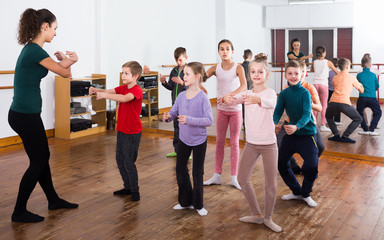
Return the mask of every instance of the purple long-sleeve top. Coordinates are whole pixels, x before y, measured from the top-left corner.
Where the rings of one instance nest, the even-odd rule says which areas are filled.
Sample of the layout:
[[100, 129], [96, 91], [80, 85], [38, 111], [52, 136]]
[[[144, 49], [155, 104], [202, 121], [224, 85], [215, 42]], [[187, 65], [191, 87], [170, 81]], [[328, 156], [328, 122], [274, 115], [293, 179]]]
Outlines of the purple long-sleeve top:
[[174, 119], [179, 115], [180, 116], [184, 115], [187, 116], [186, 120], [186, 124], [179, 124], [180, 131], [179, 132], [179, 139], [189, 146], [196, 146], [201, 144], [205, 142], [207, 138], [207, 132], [206, 127], [211, 126], [213, 121], [212, 110], [210, 102], [206, 94], [201, 90], [196, 96], [191, 99], [187, 99], [186, 94], [187, 90], [179, 94], [174, 105], [169, 113], [172, 117], [167, 120], [168, 123]]

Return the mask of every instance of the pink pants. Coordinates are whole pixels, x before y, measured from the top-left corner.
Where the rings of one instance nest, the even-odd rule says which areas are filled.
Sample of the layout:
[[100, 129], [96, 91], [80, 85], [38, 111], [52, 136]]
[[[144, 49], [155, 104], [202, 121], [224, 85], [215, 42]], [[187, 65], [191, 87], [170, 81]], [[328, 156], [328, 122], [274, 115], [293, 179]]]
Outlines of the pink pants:
[[[320, 84], [314, 84], [314, 86], [316, 89], [319, 95], [320, 101], [322, 106], [321, 117], [321, 125], [325, 125], [326, 123], [326, 117], [325, 117], [328, 101], [328, 94], [329, 96], [328, 86], [327, 86]], [[316, 119], [317, 119], [318, 113], [317, 111], [313, 111], [315, 118]]]
[[246, 142], [241, 158], [239, 166], [238, 181], [245, 196], [250, 206], [251, 210], [253, 216], [261, 214], [260, 209], [254, 189], [251, 182], [251, 178], [253, 170], [260, 155], [262, 156], [264, 170], [265, 182], [265, 195], [264, 206], [265, 204], [264, 215], [265, 219], [271, 219], [273, 212], [276, 199], [277, 177], [277, 169], [278, 152], [276, 143], [269, 145], [257, 145]]
[[224, 156], [224, 149], [226, 138], [226, 134], [229, 124], [230, 128], [230, 145], [231, 151], [230, 155], [231, 161], [231, 175], [237, 175], [237, 171], [239, 158], [239, 138], [241, 129], [242, 121], [242, 112], [240, 111], [233, 112], [218, 110], [217, 115], [217, 130], [216, 145], [215, 168], [215, 173], [222, 174], [222, 167]]

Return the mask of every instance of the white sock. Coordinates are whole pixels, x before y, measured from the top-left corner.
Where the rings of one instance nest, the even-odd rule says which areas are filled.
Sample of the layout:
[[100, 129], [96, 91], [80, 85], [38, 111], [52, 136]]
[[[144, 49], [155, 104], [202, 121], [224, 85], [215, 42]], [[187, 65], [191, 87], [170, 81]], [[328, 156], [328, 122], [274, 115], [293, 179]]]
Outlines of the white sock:
[[273, 219], [266, 220], [265, 218], [264, 220], [264, 224], [273, 231], [277, 232], [281, 232], [282, 230], [282, 228], [278, 225], [271, 220]]
[[316, 207], [318, 205], [310, 196], [302, 199], [305, 201], [310, 207]]
[[179, 204], [176, 205], [172, 208], [175, 210], [193, 209], [195, 208], [191, 205], [187, 207], [183, 207]]
[[280, 199], [285, 200], [301, 200], [304, 198], [300, 195], [295, 195], [292, 193], [282, 196], [282, 198]]
[[252, 216], [247, 216], [239, 218], [239, 221], [244, 222], [251, 223], [262, 224], [264, 222], [264, 218], [262, 217], [256, 218], [258, 217]]
[[241, 190], [241, 187], [238, 182], [237, 177], [236, 175], [231, 175], [231, 182], [230, 184], [240, 190]]
[[208, 180], [204, 182], [203, 181], [203, 185], [210, 185], [215, 184], [220, 185], [221, 183], [221, 174], [215, 173], [214, 173], [213, 177]]
[[206, 216], [208, 213], [208, 211], [204, 208], [200, 209], [197, 209], [197, 213], [198, 212], [200, 216]]

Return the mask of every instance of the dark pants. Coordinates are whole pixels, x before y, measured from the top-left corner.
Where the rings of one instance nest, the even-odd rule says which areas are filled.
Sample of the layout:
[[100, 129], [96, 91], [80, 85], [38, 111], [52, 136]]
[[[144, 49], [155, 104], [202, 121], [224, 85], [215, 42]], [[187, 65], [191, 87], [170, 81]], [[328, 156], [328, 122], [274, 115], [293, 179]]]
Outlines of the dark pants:
[[356, 109], [351, 106], [347, 104], [341, 103], [330, 102], [328, 105], [326, 113], [326, 119], [331, 130], [334, 135], [339, 135], [339, 132], [334, 121], [334, 117], [339, 113], [343, 113], [351, 119], [352, 121], [344, 132], [342, 136], [343, 137], [349, 137], [358, 126], [361, 122], [362, 118], [359, 114]]
[[[317, 144], [318, 152], [318, 157], [319, 159], [325, 149], [325, 144], [322, 138], [320, 130], [316, 127], [317, 132], [316, 135]], [[281, 128], [281, 130], [277, 135], [277, 144], [279, 149], [283, 138], [286, 134], [284, 127], [287, 123], [285, 120], [284, 123]], [[296, 159], [292, 156], [290, 160], [291, 168], [293, 169], [299, 167], [300, 167], [297, 163]]]
[[121, 132], [117, 132], [116, 158], [117, 166], [120, 172], [122, 179], [124, 183], [124, 188], [133, 192], [139, 192], [138, 179], [138, 174], [137, 169], [135, 163], [137, 159], [139, 146], [140, 145], [141, 133], [135, 134], [125, 134]]
[[[357, 101], [356, 109], [362, 118], [361, 127], [362, 127], [364, 131], [371, 131], [373, 132], [377, 126], [382, 114], [378, 100], [376, 98], [364, 97], [359, 97]], [[373, 113], [373, 117], [370, 124], [369, 129], [365, 121], [364, 114], [364, 109], [367, 108], [367, 107], [371, 109]]]
[[[282, 140], [281, 145], [279, 149], [278, 162], [278, 169], [280, 174], [282, 178], [286, 184], [291, 190], [294, 195], [301, 195], [305, 198], [309, 196], [312, 191], [313, 185], [318, 173], [318, 150], [316, 142], [316, 135], [307, 135], [301, 136], [293, 134], [294, 135], [285, 135]], [[298, 153], [303, 158], [304, 162], [302, 167], [302, 171], [304, 176], [302, 186], [299, 184], [290, 166], [290, 159], [294, 153]]]
[[[341, 122], [341, 113], [337, 113], [334, 118], [334, 121], [337, 122]], [[334, 91], [330, 90], [329, 89], [328, 102], [329, 103], [331, 97]]]
[[27, 202], [38, 181], [49, 201], [54, 201], [59, 198], [55, 190], [53, 185], [49, 163], [50, 153], [45, 130], [40, 114], [28, 114], [20, 113], [10, 110], [9, 109], [8, 121], [12, 129], [19, 135], [23, 142], [24, 148], [29, 158], [30, 164], [22, 178], [19, 186], [19, 190], [15, 207], [15, 210], [25, 211], [26, 209]]
[[178, 152], [176, 151], [179, 140], [179, 122], [177, 118], [177, 116], [173, 121], [174, 130], [174, 134], [173, 141], [174, 152]]
[[[178, 194], [178, 198], [179, 204], [183, 207], [187, 207], [193, 205], [195, 209], [203, 209], [203, 184], [204, 164], [207, 145], [207, 141], [199, 145], [195, 146], [189, 146], [180, 140], [178, 146], [177, 158], [176, 167], [176, 171], [177, 181], [179, 189]], [[193, 167], [192, 171], [193, 179], [193, 190], [191, 183], [187, 164], [192, 151], [193, 151]]]

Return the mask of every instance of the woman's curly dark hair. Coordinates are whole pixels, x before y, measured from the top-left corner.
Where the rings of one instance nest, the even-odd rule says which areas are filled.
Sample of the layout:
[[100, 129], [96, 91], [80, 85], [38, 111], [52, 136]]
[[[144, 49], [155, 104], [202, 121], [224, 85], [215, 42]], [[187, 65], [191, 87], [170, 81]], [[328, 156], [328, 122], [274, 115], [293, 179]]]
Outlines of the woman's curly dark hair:
[[48, 23], [51, 27], [51, 25], [56, 19], [55, 15], [53, 13], [46, 9], [35, 10], [31, 8], [27, 8], [21, 15], [18, 30], [18, 43], [24, 45], [32, 41], [40, 32], [40, 28], [43, 23]]

